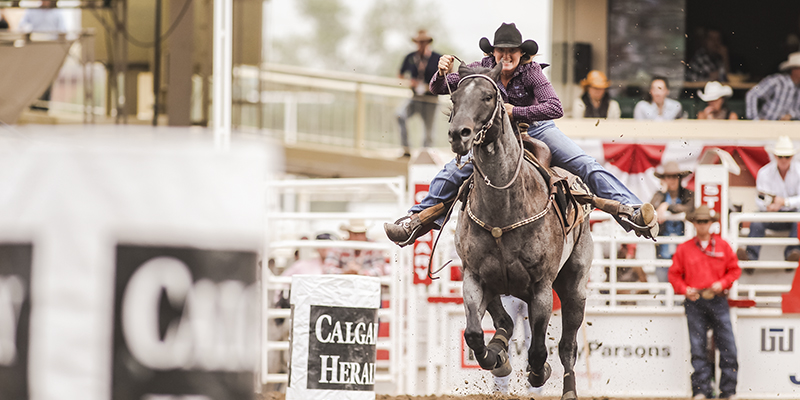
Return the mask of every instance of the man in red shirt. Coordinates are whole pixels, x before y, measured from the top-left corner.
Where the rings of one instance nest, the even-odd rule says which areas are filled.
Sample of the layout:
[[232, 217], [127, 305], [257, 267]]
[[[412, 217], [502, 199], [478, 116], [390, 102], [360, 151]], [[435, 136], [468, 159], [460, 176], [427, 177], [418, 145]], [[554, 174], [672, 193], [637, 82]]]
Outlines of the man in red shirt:
[[673, 258], [673, 263], [669, 270], [669, 280], [677, 294], [685, 294], [684, 304], [691, 346], [691, 361], [694, 371], [691, 377], [694, 399], [713, 398], [711, 383], [714, 373], [714, 365], [707, 352], [707, 331], [712, 328], [716, 346], [720, 352], [720, 362], [721, 378], [719, 384], [719, 398], [731, 398], [736, 392], [738, 366], [736, 345], [730, 318], [730, 313], [726, 292], [741, 274], [736, 255], [726, 241], [716, 234], [711, 234], [709, 230], [712, 222], [718, 219], [707, 206], [701, 205], [687, 219], [692, 222], [697, 233], [696, 237], [678, 246]]

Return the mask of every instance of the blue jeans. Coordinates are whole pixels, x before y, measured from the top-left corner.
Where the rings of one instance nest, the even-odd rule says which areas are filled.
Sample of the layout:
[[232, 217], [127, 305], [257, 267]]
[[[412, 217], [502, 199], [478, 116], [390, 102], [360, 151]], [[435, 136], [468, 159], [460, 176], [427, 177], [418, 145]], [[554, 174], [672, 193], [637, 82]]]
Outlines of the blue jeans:
[[[791, 222], [751, 222], [750, 229], [748, 237], [765, 237], [765, 229], [782, 230], [790, 230], [789, 237], [796, 238], [797, 236], [797, 223]], [[758, 260], [761, 246], [752, 245], [746, 247], [747, 255], [750, 260]], [[784, 257], [786, 258], [791, 251], [796, 249], [800, 249], [800, 246], [796, 245], [787, 246], [784, 251]]]
[[[684, 223], [681, 221], [666, 221], [661, 225], [664, 229], [660, 231], [658, 236], [684, 236]], [[657, 245], [657, 259], [671, 259], [676, 249], [677, 245], [675, 244], [665, 244], [661, 245]]]
[[407, 152], [409, 145], [408, 133], [406, 123], [407, 119], [416, 114], [420, 114], [424, 124], [424, 132], [423, 147], [428, 148], [432, 146], [432, 135], [435, 118], [436, 109], [438, 105], [436, 96], [418, 96], [422, 99], [418, 99], [416, 95], [414, 98], [410, 99], [406, 102], [397, 110], [396, 115], [399, 124], [401, 144]]
[[691, 350], [691, 361], [694, 371], [691, 376], [692, 388], [693, 395], [703, 394], [708, 398], [712, 398], [713, 394], [710, 382], [714, 375], [713, 362], [709, 357], [707, 350], [707, 330], [712, 329], [715, 344], [720, 353], [719, 365], [721, 373], [721, 378], [719, 384], [720, 398], [729, 397], [736, 393], [738, 364], [737, 359], [737, 350], [731, 323], [729, 308], [726, 297], [718, 296], [710, 300], [700, 298], [695, 301], [685, 300], [684, 305], [687, 319]]
[[[580, 177], [589, 187], [594, 194], [602, 198], [616, 200], [623, 204], [632, 205], [641, 205], [642, 201], [592, 157], [586, 154], [579, 146], [560, 131], [555, 125], [553, 121], [541, 121], [532, 123], [528, 130], [528, 135], [545, 143], [549, 148], [552, 154], [551, 165], [560, 167]], [[453, 159], [432, 179], [428, 194], [419, 204], [413, 206], [410, 211], [416, 213], [456, 196], [459, 186], [473, 173], [473, 164], [465, 164], [460, 170], [456, 165]], [[462, 157], [460, 161], [463, 165], [469, 158], [470, 154]], [[435, 221], [440, 227], [444, 220], [443, 216]]]

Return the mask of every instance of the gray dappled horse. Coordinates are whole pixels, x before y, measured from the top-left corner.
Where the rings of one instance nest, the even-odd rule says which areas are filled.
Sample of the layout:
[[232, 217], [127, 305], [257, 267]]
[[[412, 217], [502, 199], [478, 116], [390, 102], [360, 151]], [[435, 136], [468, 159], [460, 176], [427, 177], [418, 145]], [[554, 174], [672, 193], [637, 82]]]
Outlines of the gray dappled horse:
[[[528, 353], [528, 381], [535, 387], [542, 387], [551, 373], [545, 339], [553, 302], [552, 288], [561, 299], [563, 327], [559, 348], [559, 356], [565, 371], [562, 400], [577, 398], [574, 373], [577, 351], [576, 334], [583, 321], [586, 295], [586, 286], [593, 248], [588, 221], [583, 221], [565, 236], [550, 199], [550, 191], [545, 180], [535, 168], [520, 159], [522, 149], [503, 106], [496, 82], [499, 78], [501, 65], [491, 71], [485, 68], [469, 69], [462, 65], [459, 69], [461, 80], [457, 89], [452, 94], [453, 105], [449, 133], [452, 151], [462, 156], [472, 150], [476, 176], [466, 204], [466, 211], [460, 214], [455, 239], [457, 251], [464, 264], [463, 293], [467, 323], [464, 336], [482, 368], [490, 370], [497, 376], [507, 376], [511, 371], [507, 356], [508, 342], [513, 330], [513, 321], [502, 306], [500, 295], [509, 294], [528, 302], [529, 320], [533, 337]], [[492, 317], [496, 332], [489, 345], [485, 345], [481, 322], [487, 310]]]

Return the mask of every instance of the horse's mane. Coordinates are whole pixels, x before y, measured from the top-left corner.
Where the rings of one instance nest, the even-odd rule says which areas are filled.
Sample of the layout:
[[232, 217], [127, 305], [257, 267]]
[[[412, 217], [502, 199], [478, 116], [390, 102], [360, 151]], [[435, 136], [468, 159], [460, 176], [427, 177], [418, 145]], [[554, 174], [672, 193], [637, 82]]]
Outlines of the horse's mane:
[[463, 65], [458, 68], [459, 78], [462, 79], [468, 75], [479, 74], [487, 75], [491, 72], [491, 68], [484, 67], [479, 65], [472, 67], [467, 66]]

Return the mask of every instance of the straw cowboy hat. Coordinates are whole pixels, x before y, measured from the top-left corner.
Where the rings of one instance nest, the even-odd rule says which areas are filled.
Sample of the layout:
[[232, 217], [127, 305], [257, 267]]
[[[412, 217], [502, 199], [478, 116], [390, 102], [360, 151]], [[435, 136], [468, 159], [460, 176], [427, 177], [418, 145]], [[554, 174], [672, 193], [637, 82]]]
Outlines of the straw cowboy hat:
[[710, 209], [707, 205], [704, 204], [696, 208], [694, 212], [689, 214], [685, 219], [691, 222], [699, 220], [719, 221], [719, 215], [715, 211]]
[[685, 170], [681, 170], [677, 162], [673, 161], [664, 164], [663, 170], [663, 174], [656, 171], [654, 173], [655, 176], [660, 179], [664, 179], [666, 175], [667, 176], [672, 175], [677, 175], [681, 179], [691, 174], [693, 171]]
[[583, 88], [590, 87], [601, 89], [605, 89], [609, 87], [610, 83], [605, 74], [598, 70], [591, 70], [584, 79], [580, 81], [580, 84]]
[[697, 93], [700, 98], [705, 102], [709, 102], [725, 97], [729, 97], [733, 95], [733, 90], [730, 86], [724, 85], [717, 81], [712, 81], [705, 84], [704, 90], [698, 90]]
[[516, 27], [514, 23], [509, 24], [503, 23], [496, 31], [494, 37], [494, 44], [490, 44], [488, 38], [484, 37], [480, 39], [479, 46], [482, 51], [487, 54], [492, 54], [495, 47], [502, 48], [520, 48], [523, 53], [532, 56], [538, 52], [538, 45], [535, 41], [528, 39], [523, 42], [521, 33]]
[[797, 152], [791, 139], [787, 136], [780, 136], [777, 141], [772, 150], [773, 154], [778, 157], [786, 157], [795, 155]]
[[779, 66], [780, 71], [785, 71], [794, 68], [800, 68], [800, 52], [794, 52], [789, 55], [787, 61], [782, 62]]
[[418, 31], [417, 35], [411, 38], [412, 41], [416, 43], [420, 43], [425, 42], [429, 43], [433, 41], [432, 37], [428, 35], [427, 31], [422, 29]]
[[365, 221], [362, 219], [351, 219], [348, 224], [342, 224], [340, 227], [341, 230], [344, 231], [356, 233], [364, 233], [368, 230]]

